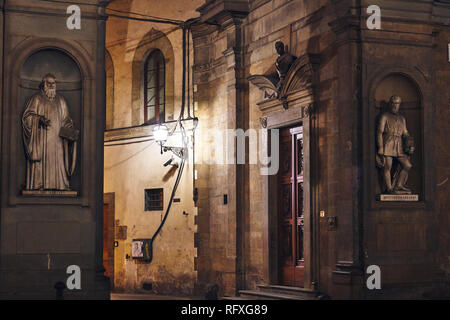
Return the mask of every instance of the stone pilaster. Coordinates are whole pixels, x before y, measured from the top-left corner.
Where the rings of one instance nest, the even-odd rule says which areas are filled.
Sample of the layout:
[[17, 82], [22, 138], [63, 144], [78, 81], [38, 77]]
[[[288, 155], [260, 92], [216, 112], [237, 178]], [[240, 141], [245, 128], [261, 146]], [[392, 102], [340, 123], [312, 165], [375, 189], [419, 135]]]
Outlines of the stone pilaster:
[[[222, 130], [224, 134], [229, 130], [246, 129], [248, 121], [245, 104], [245, 95], [247, 86], [244, 75], [243, 50], [243, 35], [242, 22], [248, 12], [248, 1], [225, 1], [209, 1], [197, 10], [202, 14], [200, 20], [209, 27], [196, 27], [193, 31], [195, 52], [194, 81], [198, 85], [199, 122], [217, 120], [214, 129]], [[248, 195], [248, 169], [246, 165], [226, 164], [221, 165], [215, 164], [207, 166], [196, 166], [201, 174], [196, 183], [199, 187], [199, 232], [197, 236], [199, 256], [197, 265], [199, 270], [207, 264], [207, 277], [202, 278], [199, 272], [199, 282], [216, 282], [221, 288], [221, 294], [234, 295], [236, 291], [245, 287], [245, 226], [249, 224], [246, 220], [246, 195]], [[228, 154], [235, 144], [231, 139], [225, 143], [224, 153]], [[205, 137], [199, 137], [204, 140], [203, 148], [215, 143], [213, 141], [207, 141]], [[222, 88], [220, 97], [214, 97], [214, 91], [218, 87]], [[227, 203], [223, 202], [225, 195], [228, 199]], [[209, 112], [202, 112], [208, 106]], [[236, 163], [236, 153], [232, 157]], [[205, 255], [209, 250], [209, 260]], [[202, 184], [210, 188], [201, 188]], [[205, 248], [208, 243], [210, 249]], [[207, 131], [202, 132], [207, 135]]]

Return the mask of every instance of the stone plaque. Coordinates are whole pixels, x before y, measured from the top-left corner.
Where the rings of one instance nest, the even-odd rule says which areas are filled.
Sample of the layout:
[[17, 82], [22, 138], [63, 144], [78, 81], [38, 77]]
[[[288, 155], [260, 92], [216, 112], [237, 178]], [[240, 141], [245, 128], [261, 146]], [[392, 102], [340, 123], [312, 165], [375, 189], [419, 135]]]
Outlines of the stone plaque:
[[60, 197], [58, 196], [67, 197], [77, 197], [79, 192], [75, 191], [69, 191], [49, 190], [23, 190], [21, 195], [30, 196], [55, 196]]
[[388, 194], [383, 194], [379, 195], [379, 200], [383, 202], [401, 201], [404, 202], [415, 202], [419, 201], [419, 195], [417, 194], [406, 195]]
[[116, 240], [126, 240], [127, 238], [127, 226], [116, 226], [116, 230], [115, 237]]

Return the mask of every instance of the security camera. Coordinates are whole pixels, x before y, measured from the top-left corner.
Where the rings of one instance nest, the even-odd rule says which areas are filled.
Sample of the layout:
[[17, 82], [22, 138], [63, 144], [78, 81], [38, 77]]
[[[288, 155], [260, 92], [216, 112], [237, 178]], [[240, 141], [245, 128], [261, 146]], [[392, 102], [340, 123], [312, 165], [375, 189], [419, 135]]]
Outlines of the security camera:
[[170, 159], [163, 164], [165, 168], [166, 167], [170, 165], [174, 166], [174, 167], [178, 168], [179, 166], [178, 162], [175, 161], [174, 163], [174, 158], [172, 158]]
[[173, 159], [172, 157], [171, 159], [170, 159], [163, 164], [164, 166], [165, 167], [166, 167], [172, 163]]

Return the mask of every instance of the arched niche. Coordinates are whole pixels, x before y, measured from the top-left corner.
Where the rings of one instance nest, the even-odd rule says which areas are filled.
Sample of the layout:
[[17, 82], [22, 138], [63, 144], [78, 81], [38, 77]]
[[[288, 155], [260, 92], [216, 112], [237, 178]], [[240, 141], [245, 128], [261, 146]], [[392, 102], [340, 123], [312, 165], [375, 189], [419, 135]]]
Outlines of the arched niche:
[[[405, 74], [401, 73], [389, 73], [378, 82], [374, 90], [374, 100], [371, 107], [374, 115], [372, 137], [375, 142], [378, 121], [381, 114], [388, 111], [390, 97], [397, 95], [402, 98], [402, 102], [399, 113], [405, 117], [408, 131], [415, 141], [416, 149], [410, 160], [413, 166], [409, 173], [407, 186], [412, 190], [413, 194], [419, 194], [419, 200], [423, 192], [423, 131], [423, 110], [422, 95], [418, 85], [412, 78]], [[383, 184], [379, 171], [374, 164], [373, 173], [375, 177], [375, 183], [374, 190], [377, 195], [381, 193]]]
[[[63, 51], [53, 48], [45, 48], [36, 51], [27, 57], [22, 65], [19, 73], [18, 106], [15, 110], [15, 118], [18, 120], [17, 127], [20, 133], [22, 126], [20, 122], [27, 103], [31, 97], [40, 91], [39, 86], [44, 76], [49, 73], [53, 74], [56, 78], [56, 83], [57, 93], [65, 98], [69, 110], [70, 116], [73, 120], [76, 128], [81, 131], [82, 103], [82, 76], [81, 71], [74, 59]], [[20, 190], [24, 189], [26, 173], [26, 158], [24, 148], [17, 148], [17, 158], [22, 160], [17, 163], [16, 172], [17, 185]], [[70, 180], [70, 185], [72, 190], [80, 191], [81, 186], [81, 170], [80, 166], [81, 152], [81, 143], [78, 143], [76, 171]], [[22, 134], [16, 135], [17, 145], [23, 146]]]
[[171, 43], [164, 33], [156, 29], [152, 29], [143, 37], [136, 48], [133, 60], [132, 69], [132, 125], [136, 126], [144, 124], [144, 65], [147, 58], [155, 49], [159, 49], [164, 56], [166, 69], [165, 76], [165, 114], [166, 120], [173, 120], [174, 108], [174, 80], [174, 51]]

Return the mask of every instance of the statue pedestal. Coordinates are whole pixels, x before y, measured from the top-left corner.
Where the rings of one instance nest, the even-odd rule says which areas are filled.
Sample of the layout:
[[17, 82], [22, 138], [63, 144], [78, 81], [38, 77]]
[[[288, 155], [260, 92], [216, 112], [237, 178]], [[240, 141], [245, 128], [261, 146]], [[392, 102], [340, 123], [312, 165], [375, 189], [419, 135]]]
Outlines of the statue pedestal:
[[44, 197], [46, 196], [53, 197], [51, 196], [60, 197], [77, 197], [79, 192], [75, 191], [51, 190], [23, 190], [21, 195], [28, 196]]
[[384, 202], [391, 202], [395, 201], [402, 202], [415, 202], [419, 201], [419, 195], [417, 194], [381, 194], [378, 196], [378, 200]]

